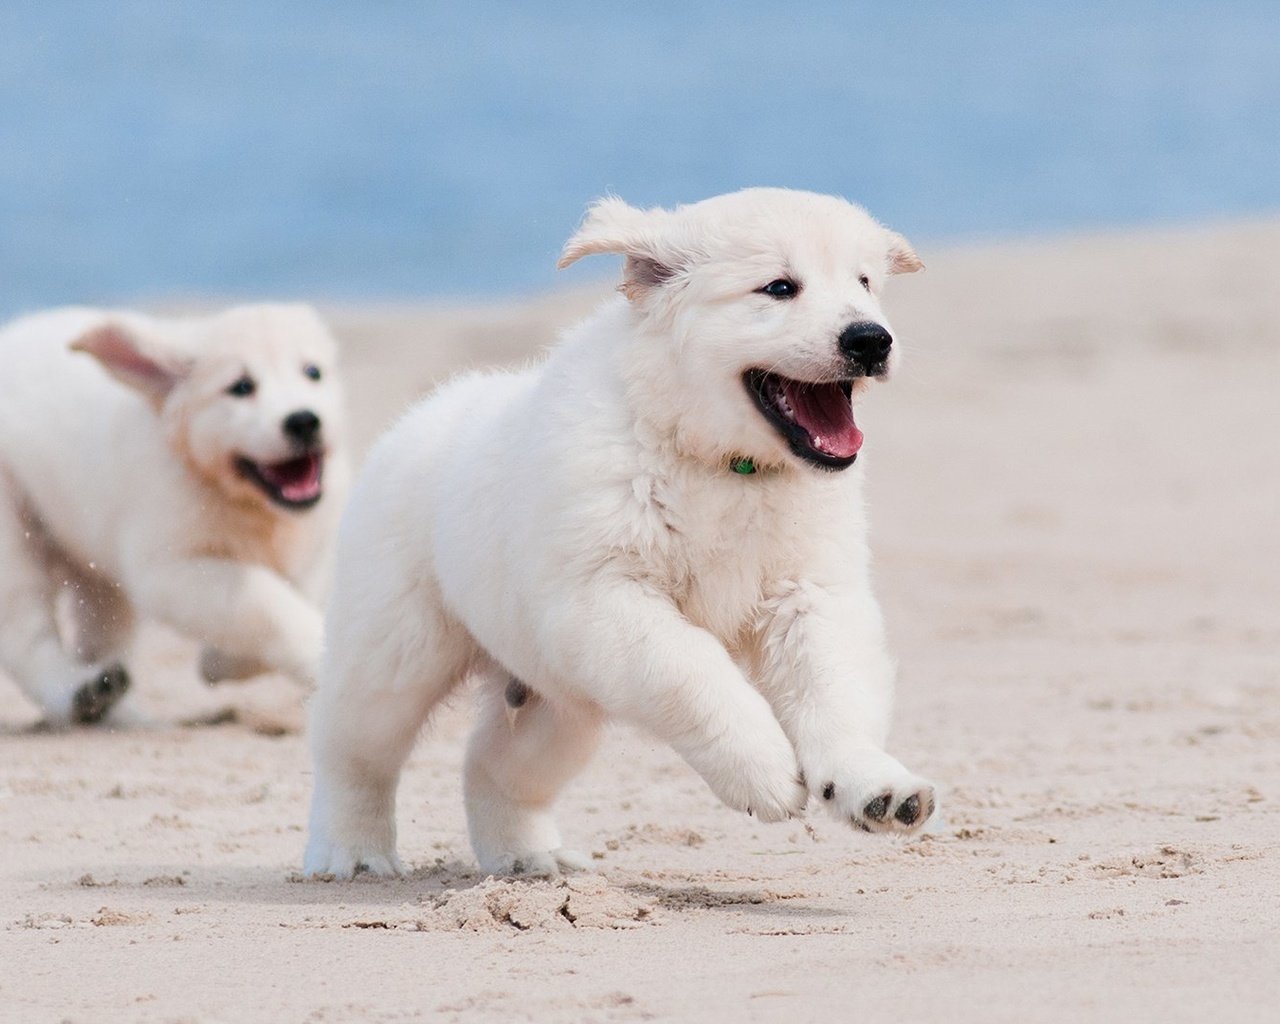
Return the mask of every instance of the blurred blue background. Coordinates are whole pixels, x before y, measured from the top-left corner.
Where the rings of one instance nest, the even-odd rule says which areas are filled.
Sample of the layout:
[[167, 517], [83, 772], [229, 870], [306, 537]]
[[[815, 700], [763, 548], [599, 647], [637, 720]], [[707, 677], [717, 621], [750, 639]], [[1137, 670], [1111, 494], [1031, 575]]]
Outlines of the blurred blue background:
[[[279, 295], [338, 300], [470, 297], [529, 292], [557, 283], [553, 259], [589, 199], [611, 189], [636, 204], [676, 203], [751, 184], [774, 184], [843, 193], [918, 241], [1013, 236], [1105, 225], [1206, 220], [1280, 210], [1280, 4], [1135, 0], [1075, 0], [1069, 3], [765, 3], [748, 0], [634, 4], [599, 2], [343, 3], [331, 0], [286, 4], [169, 2], [5, 3], [0, 13], [0, 314], [61, 302], [122, 302], [175, 297]], [[597, 265], [559, 280], [609, 273]]]

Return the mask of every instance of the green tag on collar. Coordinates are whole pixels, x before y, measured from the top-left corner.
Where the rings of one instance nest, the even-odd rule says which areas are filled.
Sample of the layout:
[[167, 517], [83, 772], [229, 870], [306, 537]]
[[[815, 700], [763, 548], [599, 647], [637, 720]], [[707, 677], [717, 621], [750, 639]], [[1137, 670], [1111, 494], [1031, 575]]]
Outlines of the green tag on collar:
[[742, 456], [733, 458], [730, 463], [730, 467], [733, 472], [742, 475], [750, 475], [756, 473], [757, 469], [755, 464], [751, 457], [747, 456]]

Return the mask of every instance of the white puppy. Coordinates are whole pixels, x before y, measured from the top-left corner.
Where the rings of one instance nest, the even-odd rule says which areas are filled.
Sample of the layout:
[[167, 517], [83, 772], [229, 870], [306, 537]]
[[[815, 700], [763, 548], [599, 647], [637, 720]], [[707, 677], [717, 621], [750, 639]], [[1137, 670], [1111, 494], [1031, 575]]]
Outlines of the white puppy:
[[316, 780], [305, 869], [309, 874], [402, 871], [395, 849], [394, 797], [401, 767], [429, 710], [467, 674], [483, 676], [483, 711], [465, 762], [465, 791], [472, 847], [486, 872], [552, 874], [581, 863], [563, 844], [549, 809], [559, 790], [592, 754], [603, 718], [635, 722], [673, 746], [725, 803], [771, 822], [801, 813], [811, 793], [838, 818], [870, 831], [914, 833], [932, 814], [935, 791], [885, 752], [894, 671], [871, 590], [853, 397], [890, 372], [898, 355], [879, 301], [887, 275], [922, 267], [905, 240], [842, 199], [758, 188], [667, 211], [634, 209], [614, 197], [597, 203], [564, 251], [561, 266], [597, 252], [626, 256], [622, 294], [568, 336], [541, 365], [520, 373], [464, 375], [413, 410], [378, 443], [362, 473], [340, 529], [335, 594], [327, 616], [326, 652], [311, 717]]
[[[273, 668], [309, 683], [314, 677], [323, 635], [318, 591], [329, 568], [331, 539], [348, 474], [341, 449], [343, 408], [333, 369], [335, 343], [313, 309], [294, 305], [242, 306], [208, 318], [164, 319], [84, 309], [58, 310], [18, 319], [0, 331], [0, 616], [0, 668], [9, 673], [55, 723], [99, 721], [130, 684], [121, 658], [138, 612], [206, 644], [203, 670], [209, 680]], [[61, 637], [54, 612], [59, 590], [68, 583], [74, 593], [72, 636]]]

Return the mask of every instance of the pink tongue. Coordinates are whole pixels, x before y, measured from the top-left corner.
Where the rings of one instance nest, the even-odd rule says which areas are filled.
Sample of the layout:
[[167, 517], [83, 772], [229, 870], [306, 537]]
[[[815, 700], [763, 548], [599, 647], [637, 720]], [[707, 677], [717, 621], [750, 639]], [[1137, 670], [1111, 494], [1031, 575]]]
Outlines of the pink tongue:
[[855, 424], [850, 400], [838, 384], [804, 384], [790, 380], [785, 386], [785, 392], [796, 422], [809, 434], [810, 442], [815, 449], [837, 458], [850, 458], [858, 452], [863, 442], [863, 434]]
[[318, 456], [310, 455], [272, 465], [260, 466], [261, 475], [278, 489], [285, 499], [291, 501], [302, 501], [311, 499], [319, 493], [321, 484], [321, 461]]

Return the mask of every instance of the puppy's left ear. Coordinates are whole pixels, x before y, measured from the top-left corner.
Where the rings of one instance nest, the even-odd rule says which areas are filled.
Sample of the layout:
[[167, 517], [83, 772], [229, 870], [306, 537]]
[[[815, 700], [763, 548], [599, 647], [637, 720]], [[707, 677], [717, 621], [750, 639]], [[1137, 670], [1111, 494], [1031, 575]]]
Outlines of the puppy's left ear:
[[562, 269], [589, 255], [610, 253], [625, 255], [624, 279], [619, 288], [631, 301], [677, 276], [689, 260], [673, 239], [672, 214], [660, 209], [645, 211], [633, 207], [614, 195], [598, 200], [591, 205], [579, 229], [566, 243], [557, 264]]
[[886, 231], [887, 239], [887, 265], [889, 274], [912, 273], [925, 269], [924, 264], [910, 244], [902, 235], [891, 231]]
[[92, 329], [70, 344], [71, 350], [88, 353], [96, 358], [113, 377], [141, 393], [154, 406], [158, 408], [176, 384], [190, 373], [191, 361], [158, 341], [129, 326], [114, 322], [108, 322]]

